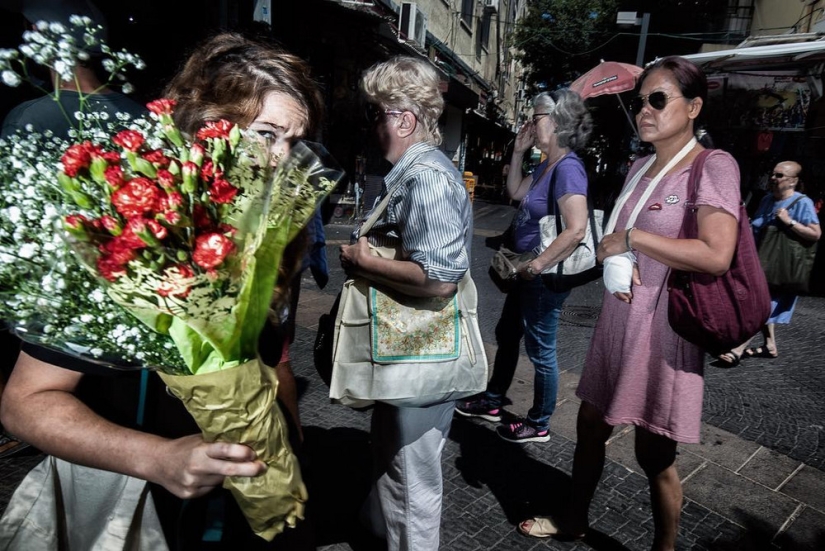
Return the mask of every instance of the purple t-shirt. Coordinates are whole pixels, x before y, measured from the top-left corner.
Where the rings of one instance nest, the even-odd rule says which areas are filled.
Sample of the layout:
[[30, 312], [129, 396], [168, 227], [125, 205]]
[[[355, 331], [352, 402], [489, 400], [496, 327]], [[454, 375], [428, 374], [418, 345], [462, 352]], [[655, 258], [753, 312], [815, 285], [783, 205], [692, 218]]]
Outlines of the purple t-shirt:
[[556, 201], [564, 195], [569, 194], [587, 195], [587, 177], [583, 162], [575, 153], [571, 152], [564, 157], [549, 171], [545, 172], [548, 165], [547, 161], [542, 162], [535, 170], [533, 174], [533, 181], [530, 188], [520, 204], [519, 209], [513, 223], [515, 244], [515, 252], [525, 252], [535, 248], [540, 244], [539, 227], [539, 222], [541, 218], [549, 214], [555, 214], [555, 201], [548, 201], [550, 183], [554, 172], [556, 173], [555, 184], [555, 197]]

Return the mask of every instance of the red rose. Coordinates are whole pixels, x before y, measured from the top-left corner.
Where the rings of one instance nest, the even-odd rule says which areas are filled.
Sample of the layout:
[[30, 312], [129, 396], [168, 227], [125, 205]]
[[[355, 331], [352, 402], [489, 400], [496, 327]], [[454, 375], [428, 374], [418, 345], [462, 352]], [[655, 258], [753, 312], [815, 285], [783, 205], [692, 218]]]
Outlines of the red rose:
[[214, 225], [208, 213], [202, 205], [198, 204], [194, 206], [193, 212], [193, 216], [196, 228], [201, 229], [210, 228]]
[[104, 152], [100, 146], [93, 144], [88, 141], [84, 141], [81, 145], [90, 155], [93, 158], [102, 156]]
[[139, 132], [132, 130], [122, 130], [111, 140], [117, 145], [129, 151], [136, 152], [145, 141], [144, 136]]
[[188, 280], [194, 277], [194, 273], [189, 266], [182, 264], [177, 264], [164, 270], [164, 279], [156, 291], [159, 295], [164, 297], [173, 296], [184, 298], [188, 295], [191, 289]]
[[230, 122], [224, 119], [217, 121], [211, 121], [206, 123], [197, 133], [197, 139], [204, 140], [210, 138], [221, 138], [228, 139], [230, 131], [231, 131], [234, 125]]
[[152, 112], [158, 115], [170, 115], [176, 105], [176, 101], [171, 99], [162, 98], [152, 101], [145, 106]]
[[192, 176], [196, 176], [198, 174], [199, 168], [196, 164], [190, 161], [188, 161], [183, 163], [182, 168], [182, 173], [184, 177]]
[[102, 152], [100, 156], [105, 159], [108, 163], [113, 164], [119, 164], [121, 160], [120, 152], [108, 151], [104, 151], [106, 152]]
[[122, 229], [119, 222], [113, 216], [105, 215], [100, 218], [100, 224], [108, 231], [113, 235], [117, 236], [122, 233]]
[[106, 168], [104, 172], [104, 176], [107, 182], [112, 188], [116, 190], [122, 187], [125, 182], [122, 169], [120, 165], [113, 165]]
[[[117, 238], [117, 242], [109, 246], [109, 248], [120, 248], [132, 250], [141, 250], [147, 247], [149, 238], [147, 225], [148, 219], [140, 217], [129, 218], [121, 235]], [[142, 237], [141, 234], [147, 237]]]
[[139, 243], [140, 248], [146, 246], [131, 232], [127, 228], [124, 232], [122, 236], [116, 237], [103, 244], [99, 248], [103, 255], [110, 258], [114, 261], [123, 265], [136, 258], [136, 248], [130, 240]]
[[159, 240], [165, 239], [168, 235], [168, 231], [165, 227], [155, 220], [148, 220], [146, 223], [149, 229], [155, 237]]
[[173, 211], [165, 211], [159, 215], [160, 219], [164, 220], [168, 225], [176, 226], [181, 221], [182, 217], [180, 213]]
[[127, 274], [125, 265], [118, 262], [107, 256], [100, 256], [97, 261], [97, 267], [100, 275], [109, 281], [114, 282], [119, 278]]
[[142, 157], [146, 160], [161, 167], [165, 167], [169, 165], [171, 161], [168, 157], [163, 154], [162, 150], [156, 149], [143, 154]]
[[76, 144], [69, 147], [61, 158], [61, 161], [64, 167], [64, 172], [71, 177], [75, 177], [80, 170], [86, 168], [90, 165], [92, 157], [87, 147], [83, 144]]
[[175, 180], [174, 175], [166, 169], [159, 169], [156, 175], [158, 182], [161, 186], [167, 189], [174, 187]]
[[75, 214], [66, 216], [64, 220], [65, 226], [68, 230], [79, 230], [84, 229], [89, 222], [87, 218], [79, 214]]
[[151, 180], [141, 177], [129, 181], [112, 195], [112, 202], [119, 213], [128, 218], [141, 215], [155, 209], [161, 196], [161, 190]]
[[239, 190], [227, 181], [222, 179], [216, 179], [210, 187], [209, 192], [210, 199], [214, 202], [220, 204], [224, 204], [231, 203]]
[[206, 181], [212, 178], [215, 173], [213, 164], [211, 160], [206, 160], [203, 164], [201, 168], [201, 178]]
[[216, 267], [221, 264], [229, 253], [234, 249], [234, 245], [230, 239], [218, 233], [212, 232], [197, 236], [195, 243], [195, 249], [192, 256], [194, 262], [199, 266], [208, 270]]
[[183, 203], [183, 196], [178, 192], [166, 192], [160, 199], [158, 203], [158, 210], [163, 211], [174, 211], [179, 210]]

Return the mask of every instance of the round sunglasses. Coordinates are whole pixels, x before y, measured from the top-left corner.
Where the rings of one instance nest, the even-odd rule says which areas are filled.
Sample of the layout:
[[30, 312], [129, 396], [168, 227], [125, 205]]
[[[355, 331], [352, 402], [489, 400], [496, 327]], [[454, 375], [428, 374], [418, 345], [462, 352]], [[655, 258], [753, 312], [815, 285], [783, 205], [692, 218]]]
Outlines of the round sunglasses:
[[658, 91], [645, 95], [638, 95], [632, 99], [629, 104], [629, 110], [635, 115], [639, 114], [646, 103], [650, 105], [650, 107], [656, 110], [663, 110], [671, 99], [681, 98], [685, 96], [670, 96], [662, 91]]

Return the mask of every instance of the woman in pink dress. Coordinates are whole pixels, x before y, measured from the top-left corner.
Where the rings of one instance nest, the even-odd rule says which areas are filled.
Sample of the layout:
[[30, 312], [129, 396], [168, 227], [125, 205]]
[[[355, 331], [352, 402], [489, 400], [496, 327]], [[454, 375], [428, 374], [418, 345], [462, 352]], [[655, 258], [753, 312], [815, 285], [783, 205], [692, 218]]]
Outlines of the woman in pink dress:
[[640, 136], [655, 147], [656, 155], [635, 162], [616, 208], [616, 232], [605, 236], [598, 250], [598, 257], [607, 267], [621, 257], [628, 258], [625, 288], [604, 296], [602, 312], [593, 337], [577, 394], [582, 400], [578, 416], [577, 441], [573, 469], [573, 498], [563, 518], [533, 517], [518, 525], [523, 534], [536, 537], [583, 537], [588, 527], [588, 510], [604, 466], [606, 442], [616, 425], [634, 424], [636, 457], [649, 480], [655, 530], [652, 550], [674, 550], [682, 502], [682, 490], [675, 464], [677, 442], [695, 443], [699, 441], [702, 407], [704, 354], [700, 348], [679, 338], [669, 326], [666, 278], [670, 268], [721, 275], [728, 270], [737, 242], [740, 193], [738, 165], [729, 154], [716, 150], [707, 158], [698, 187], [696, 206], [699, 230], [697, 239], [677, 239], [686, 209], [687, 182], [692, 162], [703, 148], [694, 138], [694, 126], [707, 96], [707, 81], [700, 69], [681, 57], [668, 57], [653, 63], [639, 77], [639, 94], [631, 103]]

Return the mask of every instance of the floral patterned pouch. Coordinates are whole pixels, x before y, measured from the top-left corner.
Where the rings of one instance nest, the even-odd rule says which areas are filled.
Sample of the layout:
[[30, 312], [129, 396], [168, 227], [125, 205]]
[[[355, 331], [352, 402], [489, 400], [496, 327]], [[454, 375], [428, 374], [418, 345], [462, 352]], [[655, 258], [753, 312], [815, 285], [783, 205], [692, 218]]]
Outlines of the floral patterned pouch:
[[461, 329], [461, 317], [458, 305], [457, 294], [450, 298], [434, 297], [410, 297], [405, 295], [387, 294], [371, 286], [369, 295], [371, 350], [372, 360], [377, 363], [416, 362], [434, 362], [454, 360], [460, 356]]

